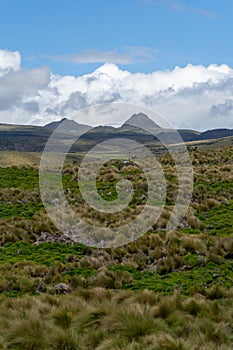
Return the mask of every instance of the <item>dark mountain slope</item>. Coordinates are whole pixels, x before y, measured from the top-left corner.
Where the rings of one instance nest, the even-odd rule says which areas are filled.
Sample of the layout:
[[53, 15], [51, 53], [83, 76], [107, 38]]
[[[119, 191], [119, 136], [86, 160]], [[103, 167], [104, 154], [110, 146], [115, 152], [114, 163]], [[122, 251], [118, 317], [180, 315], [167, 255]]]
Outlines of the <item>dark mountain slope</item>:
[[215, 139], [222, 138], [230, 136], [233, 136], [233, 129], [229, 129], [224, 128], [220, 129], [216, 129], [208, 130], [199, 134], [200, 135], [196, 136], [195, 140], [202, 140]]

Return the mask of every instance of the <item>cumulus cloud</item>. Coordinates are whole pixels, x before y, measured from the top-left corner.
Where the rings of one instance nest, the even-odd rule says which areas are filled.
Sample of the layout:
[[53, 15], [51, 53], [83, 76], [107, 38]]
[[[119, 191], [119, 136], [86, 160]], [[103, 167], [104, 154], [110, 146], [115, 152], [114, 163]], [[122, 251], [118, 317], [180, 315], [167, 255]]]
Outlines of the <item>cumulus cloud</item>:
[[[195, 66], [190, 64], [185, 67], [176, 67], [172, 70], [156, 71], [147, 74], [141, 73], [134, 73], [121, 69], [113, 63], [106, 63], [91, 73], [80, 76], [61, 76], [50, 74], [48, 68], [42, 68], [25, 71], [19, 69], [12, 70], [0, 78], [0, 122], [26, 123], [43, 124], [66, 117], [71, 118], [80, 110], [99, 103], [114, 102], [126, 102], [150, 108], [160, 113], [177, 128], [191, 128], [199, 130], [221, 127], [228, 127], [233, 128], [233, 70], [227, 65], [217, 65], [213, 64], [207, 67], [201, 65]], [[92, 125], [98, 125], [99, 120], [93, 120]], [[78, 120], [83, 124], [87, 120]], [[111, 120], [106, 121], [111, 125]]]
[[[53, 117], [64, 116], [66, 112], [68, 117], [72, 117], [72, 113], [81, 109], [99, 103], [110, 102], [128, 102], [146, 106], [161, 113], [176, 127], [201, 129], [226, 126], [233, 127], [233, 122], [232, 118], [221, 120], [220, 115], [218, 119], [211, 109], [214, 104], [218, 103], [222, 103], [233, 94], [233, 72], [231, 68], [226, 65], [210, 65], [209, 67], [188, 65], [183, 68], [177, 67], [173, 70], [161, 71], [156, 71], [149, 74], [137, 73], [133, 74], [125, 70], [121, 70], [115, 64], [105, 64], [90, 74], [79, 77], [53, 77], [49, 86], [51, 89], [56, 87], [59, 97], [56, 98], [56, 112]], [[98, 125], [98, 120], [93, 122]]]
[[218, 105], [213, 105], [211, 108], [211, 113], [216, 116], [219, 117], [219, 116], [224, 117], [233, 117], [233, 99], [227, 99], [224, 103], [216, 104]]
[[[48, 68], [40, 68], [42, 69], [37, 69], [21, 71], [16, 72], [7, 74], [1, 77], [0, 78], [0, 110], [6, 110], [13, 106], [18, 102], [23, 99], [29, 96], [33, 96], [38, 94], [38, 90], [45, 88], [49, 82], [49, 72]], [[30, 107], [32, 103], [31, 101]]]

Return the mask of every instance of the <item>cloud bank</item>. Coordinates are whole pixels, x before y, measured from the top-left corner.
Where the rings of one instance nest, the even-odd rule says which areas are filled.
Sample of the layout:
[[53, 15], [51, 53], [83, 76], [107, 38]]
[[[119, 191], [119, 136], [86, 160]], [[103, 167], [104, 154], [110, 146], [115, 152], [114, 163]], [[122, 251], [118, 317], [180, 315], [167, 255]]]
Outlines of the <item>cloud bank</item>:
[[[66, 117], [71, 118], [80, 110], [99, 103], [114, 102], [126, 102], [145, 106], [161, 114], [177, 128], [191, 128], [201, 130], [222, 127], [233, 128], [233, 70], [225, 64], [218, 66], [214, 64], [207, 67], [201, 65], [195, 66], [190, 64], [185, 67], [176, 67], [172, 70], [156, 71], [148, 74], [140, 73], [130, 73], [129, 71], [120, 69], [116, 64], [106, 63], [102, 65], [92, 73], [80, 76], [59, 76], [53, 74], [45, 67], [23, 71], [20, 67], [21, 58], [19, 53], [0, 50], [0, 122], [5, 123], [43, 124]], [[93, 120], [93, 125], [98, 125], [98, 120]], [[85, 124], [85, 119], [79, 121]]]

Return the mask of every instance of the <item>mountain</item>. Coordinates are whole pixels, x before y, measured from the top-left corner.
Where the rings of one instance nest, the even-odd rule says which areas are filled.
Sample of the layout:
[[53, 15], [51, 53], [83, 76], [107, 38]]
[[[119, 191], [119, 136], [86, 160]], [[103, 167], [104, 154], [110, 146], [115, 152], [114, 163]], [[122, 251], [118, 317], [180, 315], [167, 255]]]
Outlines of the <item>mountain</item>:
[[157, 138], [164, 141], [167, 144], [175, 144], [180, 142], [180, 136], [184, 142], [188, 142], [196, 140], [197, 137], [199, 136], [200, 132], [193, 130], [178, 129], [178, 130], [165, 129], [161, 129], [161, 131], [157, 133]]
[[199, 134], [195, 139], [196, 140], [202, 140], [217, 139], [226, 137], [233, 136], [233, 129], [229, 129], [224, 128], [220, 129], [216, 129], [208, 130]]
[[[170, 144], [179, 143], [180, 139], [174, 130], [163, 129], [144, 113], [138, 113], [131, 116], [121, 127], [117, 128], [110, 126], [99, 126], [92, 128], [87, 125], [78, 123], [73, 120], [64, 118], [59, 121], [52, 122], [44, 126], [4, 124], [0, 124], [0, 151], [36, 152], [42, 152], [49, 138], [54, 130], [58, 128], [59, 134], [54, 143], [54, 149], [57, 149], [58, 145], [63, 145], [65, 141], [84, 132], [78, 143], [74, 143], [71, 152], [85, 152], [98, 143], [113, 138], [128, 138], [136, 141], [142, 144], [154, 147], [161, 146], [160, 140]], [[186, 143], [204, 147], [208, 144], [209, 147], [231, 143], [233, 138], [233, 129], [217, 129], [201, 132], [193, 130], [183, 129], [179, 129], [178, 133]], [[151, 132], [147, 132], [145, 128]]]
[[157, 124], [145, 114], [141, 112], [137, 114], [134, 114], [123, 124], [121, 128], [125, 128], [134, 127], [139, 128], [145, 130], [145, 128], [151, 130], [157, 130], [162, 128]]
[[52, 122], [44, 126], [45, 129], [53, 130], [58, 129], [58, 131], [71, 133], [80, 132], [84, 132], [88, 131], [91, 127], [87, 125], [83, 124], [80, 124], [73, 120], [70, 120], [66, 118], [64, 118], [59, 121]]
[[0, 124], [0, 150], [24, 152], [41, 152], [43, 149], [47, 141], [51, 134], [50, 130], [40, 126], [25, 125], [5, 124]]
[[185, 142], [192, 141], [198, 137], [201, 133], [199, 131], [183, 129], [178, 129], [180, 130], [177, 130], [182, 138]]

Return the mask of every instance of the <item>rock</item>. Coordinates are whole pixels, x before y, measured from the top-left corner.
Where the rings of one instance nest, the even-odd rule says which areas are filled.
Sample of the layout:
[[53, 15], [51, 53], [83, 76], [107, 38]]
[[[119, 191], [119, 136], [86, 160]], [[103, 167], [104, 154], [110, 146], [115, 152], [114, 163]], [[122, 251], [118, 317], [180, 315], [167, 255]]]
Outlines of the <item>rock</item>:
[[72, 193], [70, 189], [68, 187], [66, 190], [66, 194], [70, 196]]
[[119, 170], [121, 171], [125, 166], [134, 165], [136, 165], [130, 161], [126, 160], [124, 160], [122, 164], [120, 166]]
[[65, 283], [60, 283], [56, 285], [54, 286], [56, 287], [54, 287], [58, 293], [65, 294], [69, 293], [71, 290], [70, 286]]
[[148, 198], [148, 196], [144, 194], [139, 198], [143, 201], [146, 201]]
[[46, 243], [50, 242], [55, 243], [55, 242], [63, 244], [68, 244], [73, 243], [70, 238], [71, 237], [66, 236], [63, 234], [51, 235], [50, 233], [42, 231], [40, 235], [37, 239], [33, 244], [36, 245], [46, 242]]

